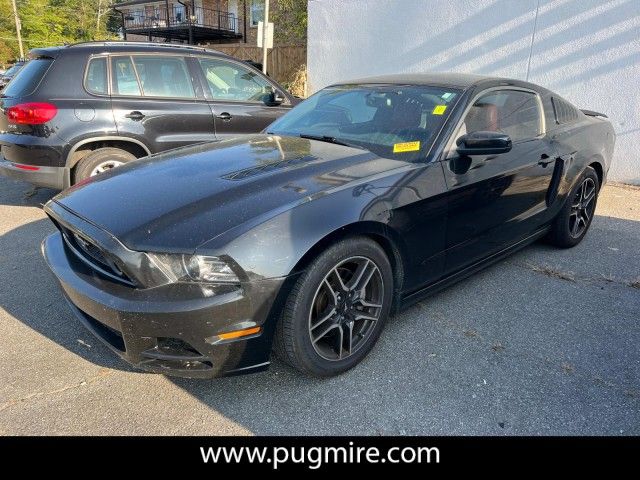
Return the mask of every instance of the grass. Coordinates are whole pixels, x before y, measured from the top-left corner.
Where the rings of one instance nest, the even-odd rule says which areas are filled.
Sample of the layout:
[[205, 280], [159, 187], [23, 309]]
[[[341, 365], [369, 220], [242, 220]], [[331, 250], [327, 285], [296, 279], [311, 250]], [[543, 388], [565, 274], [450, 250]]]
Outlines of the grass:
[[547, 265], [541, 265], [527, 264], [532, 270], [545, 275], [552, 278], [556, 278], [567, 281], [575, 282], [575, 274], [572, 272], [565, 272], [561, 270], [551, 266]]

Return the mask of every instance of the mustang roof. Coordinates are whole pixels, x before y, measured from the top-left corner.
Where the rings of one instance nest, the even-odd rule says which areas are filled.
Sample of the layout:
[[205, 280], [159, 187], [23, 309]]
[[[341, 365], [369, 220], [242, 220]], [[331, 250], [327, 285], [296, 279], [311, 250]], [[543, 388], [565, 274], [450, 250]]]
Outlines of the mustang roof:
[[430, 73], [426, 74], [399, 74], [370, 77], [356, 79], [344, 82], [338, 82], [333, 85], [358, 84], [387, 84], [410, 85], [435, 85], [456, 87], [465, 89], [472, 86], [487, 82], [503, 82], [509, 84], [516, 83], [522, 83], [510, 79], [472, 74], [454, 73]]

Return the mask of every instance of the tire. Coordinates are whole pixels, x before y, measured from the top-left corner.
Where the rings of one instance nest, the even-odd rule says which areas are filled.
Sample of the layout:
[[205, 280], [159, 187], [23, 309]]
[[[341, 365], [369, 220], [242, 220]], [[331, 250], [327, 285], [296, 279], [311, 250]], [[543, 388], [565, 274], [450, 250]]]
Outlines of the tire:
[[[547, 241], [553, 245], [563, 248], [572, 248], [581, 242], [590, 227], [595, 212], [600, 186], [597, 174], [593, 168], [587, 167], [568, 195], [564, 205], [552, 224], [551, 230], [547, 237]], [[579, 222], [577, 229], [575, 222]], [[585, 193], [589, 198], [585, 197]]]
[[[124, 150], [112, 147], [106, 147], [94, 150], [79, 161], [74, 170], [74, 184], [96, 174], [96, 170], [100, 170], [102, 165], [104, 171], [136, 159], [134, 155]], [[113, 166], [108, 165], [113, 162]]]
[[[274, 344], [276, 355], [293, 367], [306, 374], [321, 377], [334, 376], [346, 371], [358, 364], [372, 348], [380, 335], [391, 308], [393, 287], [393, 275], [390, 263], [383, 249], [374, 241], [365, 237], [353, 237], [338, 242], [320, 254], [309, 266], [296, 282], [288, 296], [282, 315], [276, 329]], [[347, 286], [357, 277], [361, 283], [350, 293], [340, 290], [336, 272]], [[337, 311], [327, 321], [322, 321], [332, 309]], [[342, 300], [333, 301], [337, 295], [341, 295]], [[326, 329], [331, 329], [325, 336], [320, 336]], [[315, 343], [312, 336], [320, 338]], [[353, 340], [349, 344], [349, 332]], [[331, 293], [335, 287], [336, 295]]]

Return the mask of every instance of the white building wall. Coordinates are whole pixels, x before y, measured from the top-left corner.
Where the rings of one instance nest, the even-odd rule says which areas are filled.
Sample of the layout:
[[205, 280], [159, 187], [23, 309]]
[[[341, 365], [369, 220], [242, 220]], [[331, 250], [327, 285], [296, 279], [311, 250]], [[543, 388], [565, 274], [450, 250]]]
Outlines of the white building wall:
[[360, 77], [387, 73], [453, 71], [496, 75], [529, 80], [554, 90], [581, 108], [605, 112], [610, 118], [618, 135], [614, 161], [609, 174], [609, 180], [640, 184], [640, 0], [309, 0], [308, 59], [310, 88], [314, 91], [332, 83]]

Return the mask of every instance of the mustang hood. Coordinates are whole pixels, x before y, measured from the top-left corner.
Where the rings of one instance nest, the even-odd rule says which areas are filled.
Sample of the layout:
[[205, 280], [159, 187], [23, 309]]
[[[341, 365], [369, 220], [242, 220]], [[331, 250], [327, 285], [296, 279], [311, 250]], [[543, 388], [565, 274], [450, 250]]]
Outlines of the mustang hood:
[[132, 250], [191, 253], [200, 245], [232, 228], [268, 217], [297, 202], [305, 201], [325, 191], [389, 170], [405, 166], [405, 162], [381, 158], [363, 150], [308, 139], [262, 135], [253, 135], [226, 141], [204, 144], [167, 152], [138, 161], [93, 178], [56, 196], [53, 201], [112, 234]]

